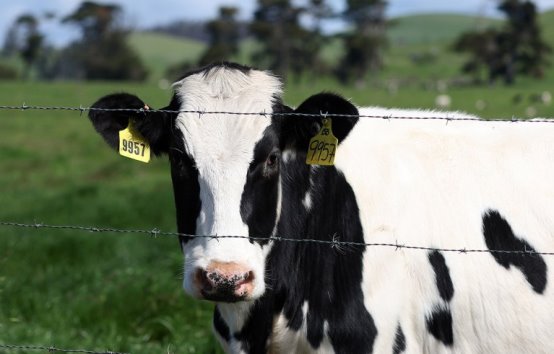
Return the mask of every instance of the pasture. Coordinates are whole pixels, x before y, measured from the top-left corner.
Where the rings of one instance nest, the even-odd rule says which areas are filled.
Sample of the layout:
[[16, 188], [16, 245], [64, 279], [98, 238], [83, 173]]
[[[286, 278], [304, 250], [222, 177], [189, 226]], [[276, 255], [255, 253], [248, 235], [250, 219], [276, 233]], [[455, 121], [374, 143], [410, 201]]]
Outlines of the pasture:
[[[176, 239], [122, 234], [97, 234], [84, 232], [23, 229], [0, 227], [0, 343], [50, 345], [61, 347], [120, 351], [136, 353], [220, 353], [211, 333], [211, 305], [189, 299], [182, 290], [182, 255]], [[176, 230], [169, 166], [165, 158], [155, 159], [148, 165], [120, 157], [108, 148], [94, 130], [86, 117], [77, 112], [55, 111], [0, 111], [0, 221], [36, 222], [106, 227]], [[310, 95], [323, 90], [338, 92], [359, 105], [378, 105], [407, 108], [433, 108], [438, 93], [435, 87], [441, 78], [454, 76], [462, 59], [453, 53], [441, 54], [439, 62], [416, 67], [410, 60], [410, 53], [429, 50], [429, 45], [411, 38], [411, 46], [393, 46], [386, 58], [387, 70], [364, 88], [343, 87], [332, 79], [303, 77], [299, 80], [290, 80], [285, 89], [285, 103], [294, 106]], [[155, 55], [154, 51], [140, 52], [156, 70], [149, 83], [42, 83], [0, 82], [0, 105], [90, 106], [100, 96], [112, 92], [128, 91], [141, 97], [152, 107], [161, 108], [169, 101], [171, 91], [158, 88], [156, 78], [162, 75], [161, 65], [175, 64], [179, 58]], [[554, 117], [554, 106], [533, 101], [533, 97], [554, 89], [554, 70], [550, 70], [543, 82], [520, 78], [515, 87], [448, 87], [446, 92], [452, 99], [451, 110], [459, 110], [489, 118], [526, 117], [532, 108], [535, 116]], [[202, 49], [192, 44], [185, 44], [179, 50], [196, 56]], [[160, 45], [154, 49], [159, 53], [167, 43], [154, 36], [148, 39]], [[138, 37], [134, 43], [146, 43]]]
[[[59, 347], [108, 349], [138, 353], [214, 353], [219, 351], [210, 331], [211, 305], [189, 299], [181, 289], [182, 256], [176, 239], [122, 234], [95, 234], [82, 232], [22, 229], [2, 227], [0, 231], [0, 343], [54, 344]], [[85, 117], [76, 112], [50, 111], [0, 111], [0, 171], [1, 199], [0, 220], [150, 229], [157, 227], [165, 231], [175, 231], [173, 199], [168, 163], [163, 157], [147, 165], [120, 157], [106, 147]], [[171, 94], [152, 85], [93, 83], [25, 83], [3, 82], [0, 86], [3, 104], [90, 106], [95, 99], [108, 92], [129, 90], [146, 99], [152, 107], [163, 107]], [[308, 82], [286, 87], [286, 102], [294, 105], [315, 91], [330, 90], [341, 92], [360, 104], [432, 108], [436, 93], [415, 88], [404, 89], [391, 96], [386, 89], [370, 88], [363, 90], [341, 87], [331, 81], [323, 80], [313, 84]], [[511, 104], [510, 97], [523, 90], [519, 87], [493, 90], [472, 88], [450, 90], [454, 108], [476, 113], [474, 101], [482, 97], [490, 103], [484, 115], [491, 117], [511, 117], [512, 113], [522, 116], [522, 111]], [[523, 96], [548, 87], [547, 83], [529, 84]], [[553, 107], [545, 106], [540, 108], [544, 116], [554, 116]]]

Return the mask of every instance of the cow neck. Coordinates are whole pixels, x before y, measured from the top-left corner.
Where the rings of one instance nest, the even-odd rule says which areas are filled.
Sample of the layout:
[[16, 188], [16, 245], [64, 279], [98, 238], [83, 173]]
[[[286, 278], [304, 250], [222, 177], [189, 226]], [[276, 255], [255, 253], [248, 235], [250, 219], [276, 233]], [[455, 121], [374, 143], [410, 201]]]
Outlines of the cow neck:
[[[275, 244], [269, 258], [268, 277], [272, 283], [267, 286], [274, 291], [274, 315], [285, 315], [289, 329], [298, 330], [303, 327], [307, 329], [308, 341], [316, 349], [328, 334], [334, 345], [339, 343], [339, 336], [335, 330], [345, 324], [349, 315], [354, 311], [362, 324], [372, 335], [365, 344], [369, 352], [376, 332], [372, 317], [364, 307], [362, 287], [362, 258], [365, 246], [347, 246], [333, 247], [329, 244], [324, 244], [297, 242], [280, 242]], [[364, 242], [358, 207], [354, 193], [343, 174], [333, 166], [327, 167], [315, 167], [304, 164], [305, 156], [299, 156], [294, 160], [282, 165], [283, 196], [281, 215], [277, 235], [285, 237], [329, 241]]]

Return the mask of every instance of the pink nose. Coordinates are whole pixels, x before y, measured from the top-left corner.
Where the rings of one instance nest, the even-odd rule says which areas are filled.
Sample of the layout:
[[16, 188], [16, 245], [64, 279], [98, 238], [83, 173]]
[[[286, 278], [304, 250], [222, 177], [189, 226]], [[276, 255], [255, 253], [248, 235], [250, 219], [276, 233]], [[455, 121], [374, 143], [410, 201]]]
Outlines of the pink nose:
[[239, 264], [231, 262], [211, 262], [206, 269], [197, 268], [195, 276], [195, 283], [203, 297], [208, 300], [224, 302], [234, 302], [243, 300], [253, 293], [253, 287], [254, 273], [248, 268]]

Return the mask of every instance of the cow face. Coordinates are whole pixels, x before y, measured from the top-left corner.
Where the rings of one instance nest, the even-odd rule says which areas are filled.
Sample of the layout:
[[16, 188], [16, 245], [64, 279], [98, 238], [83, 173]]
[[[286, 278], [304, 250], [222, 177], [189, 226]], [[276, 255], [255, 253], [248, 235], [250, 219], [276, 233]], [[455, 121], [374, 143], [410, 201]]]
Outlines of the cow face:
[[[174, 84], [175, 91], [172, 101], [164, 110], [199, 111], [207, 113], [127, 112], [91, 111], [89, 116], [96, 129], [114, 149], [118, 147], [118, 131], [124, 129], [130, 120], [150, 144], [155, 155], [168, 154], [170, 158], [179, 233], [188, 234], [231, 236], [220, 238], [202, 237], [198, 238], [180, 237], [185, 259], [184, 287], [187, 293], [199, 298], [222, 302], [248, 301], [258, 298], [266, 291], [266, 259], [271, 248], [269, 238], [278, 231], [283, 194], [281, 181], [283, 177], [281, 156], [285, 153], [300, 155], [305, 154], [309, 139], [321, 128], [321, 118], [271, 115], [271, 113], [294, 112], [281, 103], [281, 82], [269, 73], [233, 64], [224, 63], [210, 66], [189, 74]], [[342, 98], [327, 93], [310, 97], [295, 112], [318, 114], [322, 112], [349, 114], [357, 114], [357, 110]], [[127, 94], [115, 94], [100, 99], [93, 108], [145, 108], [144, 102], [135, 96]], [[355, 122], [355, 118], [334, 120], [333, 128], [339, 141], [344, 138]], [[209, 112], [269, 113], [265, 114], [231, 114]]]

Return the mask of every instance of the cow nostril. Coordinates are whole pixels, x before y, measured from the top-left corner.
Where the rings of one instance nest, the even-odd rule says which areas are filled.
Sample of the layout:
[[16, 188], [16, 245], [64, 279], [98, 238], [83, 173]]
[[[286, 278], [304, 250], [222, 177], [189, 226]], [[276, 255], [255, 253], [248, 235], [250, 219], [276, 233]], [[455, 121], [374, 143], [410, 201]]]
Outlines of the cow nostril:
[[212, 286], [212, 284], [208, 278], [208, 272], [205, 270], [199, 268], [196, 272], [196, 280], [199, 285], [200, 288], [204, 290], [211, 290]]
[[249, 271], [242, 274], [239, 279], [235, 284], [234, 287], [234, 291], [237, 296], [242, 297], [246, 296], [248, 293], [252, 292], [253, 286], [253, 282], [255, 277], [253, 271]]
[[236, 282], [236, 287], [240, 286], [244, 284], [248, 284], [253, 282], [254, 278], [254, 273], [251, 271], [247, 272], [245, 272]]

